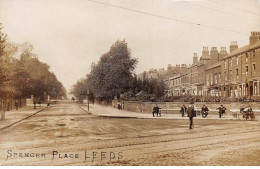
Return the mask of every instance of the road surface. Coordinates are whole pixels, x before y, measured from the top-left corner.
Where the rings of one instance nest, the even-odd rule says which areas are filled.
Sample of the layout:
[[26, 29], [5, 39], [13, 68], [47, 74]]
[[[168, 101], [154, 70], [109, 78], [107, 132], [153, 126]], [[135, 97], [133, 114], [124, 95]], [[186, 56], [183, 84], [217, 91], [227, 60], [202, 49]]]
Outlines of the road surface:
[[55, 104], [32, 117], [31, 117], [11, 127], [0, 132], [0, 165], [256, 165], [260, 165], [260, 128], [259, 121], [213, 120], [215, 119], [201, 120], [194, 119], [195, 128], [191, 130], [188, 127], [189, 123], [188, 119], [162, 119], [158, 118], [150, 119], [143, 119], [115, 117], [103, 117], [92, 115], [85, 111], [76, 104], [70, 103]]

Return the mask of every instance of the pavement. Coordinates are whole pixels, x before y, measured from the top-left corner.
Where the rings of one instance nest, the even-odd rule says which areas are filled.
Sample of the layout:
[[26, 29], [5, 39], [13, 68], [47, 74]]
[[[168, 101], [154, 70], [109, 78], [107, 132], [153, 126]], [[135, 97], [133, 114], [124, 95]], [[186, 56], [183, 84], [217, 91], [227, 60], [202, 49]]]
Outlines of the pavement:
[[[182, 119], [186, 120], [188, 116], [182, 117], [181, 118], [181, 114], [164, 114], [162, 113], [161, 117], [153, 117], [152, 114], [140, 113], [132, 112], [124, 110], [120, 110], [108, 106], [94, 105], [91, 104], [89, 108], [90, 109], [89, 113], [95, 116], [109, 117], [126, 118], [148, 119]], [[1, 130], [20, 121], [29, 116], [33, 115], [38, 112], [42, 110], [47, 107], [45, 105], [41, 105], [41, 106], [37, 105], [36, 109], [33, 108], [33, 105], [29, 105], [24, 107], [17, 110], [6, 111], [5, 116], [5, 120], [0, 120], [0, 130]], [[218, 114], [214, 113], [210, 114], [209, 112], [209, 114], [206, 118], [202, 118], [201, 114], [194, 119], [200, 119], [204, 120], [208, 119], [223, 120], [243, 120], [240, 115], [240, 118], [234, 118], [232, 115], [226, 114], [220, 118], [219, 119]], [[79, 106], [82, 109], [86, 112], [88, 112], [88, 109], [87, 104], [83, 104]], [[259, 120], [259, 117], [257, 117], [257, 120]]]
[[17, 110], [15, 109], [8, 111], [5, 112], [5, 120], [1, 120], [0, 118], [0, 131], [8, 126], [12, 125], [17, 122], [24, 119], [25, 118], [38, 112], [44, 109], [46, 107], [42, 105], [41, 107], [37, 106], [35, 110], [32, 106], [27, 106], [20, 108]]
[[[195, 120], [194, 127], [191, 131], [189, 128], [189, 119], [186, 117], [181, 120], [162, 119], [167, 116], [151, 118], [151, 114], [145, 114], [122, 111], [109, 107], [105, 107], [97, 105], [90, 106], [91, 114], [79, 107], [79, 104], [71, 103], [59, 103], [51, 106], [38, 113], [31, 107], [26, 107], [16, 112], [7, 112], [7, 118], [8, 122], [12, 116], [17, 120], [25, 117], [20, 114], [29, 113], [36, 114], [4, 130], [0, 131], [0, 166], [14, 166], [21, 165], [38, 166], [57, 165], [61, 166], [68, 165], [91, 165], [105, 166], [109, 165], [128, 166], [160, 166], [164, 165], [189, 166], [189, 165], [200, 166], [228, 166], [241, 165], [246, 166], [250, 165], [259, 166], [260, 162], [259, 142], [260, 134], [259, 121], [217, 120]], [[111, 118], [111, 113], [122, 118]], [[141, 115], [148, 117], [143, 119], [136, 117]], [[107, 117], [102, 117], [97, 115], [107, 115]], [[134, 117], [129, 119], [129, 114]], [[81, 105], [86, 109], [87, 105]], [[54, 156], [54, 152], [59, 153]], [[102, 152], [105, 158], [102, 158]]]
[[[125, 118], [133, 118], [146, 119], [150, 119], [154, 118], [154, 119], [158, 118], [163, 119], [183, 119], [187, 120], [187, 115], [184, 116], [186, 117], [181, 117], [181, 114], [164, 114], [162, 113], [161, 117], [153, 117], [152, 114], [140, 113], [133, 112], [122, 110], [118, 110], [118, 109], [107, 106], [103, 106], [95, 104], [96, 105], [91, 104], [89, 108], [89, 113], [96, 116], [110, 117]], [[209, 115], [205, 118], [201, 118], [203, 117], [200, 115], [196, 117], [193, 118], [197, 119], [201, 119], [206, 120], [206, 119], [225, 120], [243, 120], [241, 117], [241, 115], [239, 119], [234, 117], [230, 114], [223, 114], [225, 115], [221, 117], [223, 118], [219, 118], [219, 115], [215, 113], [212, 113], [212, 115], [209, 111]], [[87, 105], [83, 104], [79, 106], [86, 111], [88, 111], [88, 109]], [[259, 119], [258, 116], [257, 119]]]

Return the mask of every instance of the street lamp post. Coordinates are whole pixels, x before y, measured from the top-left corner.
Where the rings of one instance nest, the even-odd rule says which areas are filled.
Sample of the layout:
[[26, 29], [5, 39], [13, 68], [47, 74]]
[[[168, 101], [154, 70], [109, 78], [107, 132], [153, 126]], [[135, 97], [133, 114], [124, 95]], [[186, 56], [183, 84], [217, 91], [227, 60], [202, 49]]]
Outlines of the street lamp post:
[[87, 90], [87, 94], [88, 98], [87, 97], [88, 101], [88, 112], [89, 110], [89, 90]]

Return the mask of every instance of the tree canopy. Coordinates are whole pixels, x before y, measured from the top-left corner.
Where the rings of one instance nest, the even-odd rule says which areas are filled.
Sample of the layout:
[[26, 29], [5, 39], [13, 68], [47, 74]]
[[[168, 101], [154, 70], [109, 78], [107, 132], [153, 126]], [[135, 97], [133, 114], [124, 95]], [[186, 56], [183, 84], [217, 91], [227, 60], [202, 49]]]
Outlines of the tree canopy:
[[58, 98], [62, 96], [66, 96], [66, 91], [61, 82], [58, 81], [54, 73], [50, 71], [49, 65], [40, 61], [35, 53], [33, 53], [33, 46], [28, 42], [21, 44], [16, 44], [12, 43], [6, 39], [6, 35], [1, 32], [2, 28], [0, 26], [0, 99], [15, 98], [24, 98], [29, 97], [32, 95], [44, 99], [44, 96], [50, 95], [53, 98]]
[[[85, 99], [87, 95], [93, 99], [94, 98], [101, 100], [112, 100], [115, 96], [119, 99], [121, 94], [130, 94], [132, 98], [137, 92], [144, 91], [148, 94], [153, 94], [157, 97], [161, 97], [164, 92], [164, 84], [156, 80], [146, 81], [142, 81], [138, 80], [134, 73], [138, 61], [136, 58], [132, 58], [130, 50], [127, 45], [124, 39], [123, 41], [117, 40], [111, 47], [109, 51], [101, 56], [97, 64], [92, 63], [90, 72], [85, 78], [78, 81], [72, 88], [71, 93], [79, 99]], [[89, 89], [89, 94], [86, 93]]]

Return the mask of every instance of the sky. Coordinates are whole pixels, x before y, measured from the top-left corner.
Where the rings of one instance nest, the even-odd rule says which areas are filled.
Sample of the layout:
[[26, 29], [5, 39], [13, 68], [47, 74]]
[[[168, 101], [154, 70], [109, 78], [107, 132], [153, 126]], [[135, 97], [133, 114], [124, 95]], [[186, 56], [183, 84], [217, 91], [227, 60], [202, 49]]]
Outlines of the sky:
[[0, 22], [4, 26], [3, 32], [7, 34], [9, 39], [16, 43], [30, 42], [34, 47], [34, 51], [38, 56], [39, 60], [48, 63], [52, 70], [68, 91], [73, 84], [78, 80], [86, 76], [90, 71], [90, 66], [92, 62], [97, 62], [101, 55], [109, 51], [110, 47], [115, 41], [125, 39], [131, 51], [132, 57], [138, 58], [138, 64], [135, 71], [138, 74], [152, 68], [167, 68], [168, 64], [192, 64], [193, 53], [197, 53], [201, 56], [202, 46], [217, 47], [219, 51], [221, 46], [225, 46], [229, 52], [229, 46], [231, 41], [237, 41], [239, 47], [246, 46], [249, 42], [250, 31], [260, 31], [260, 0], [224, 0], [220, 1], [214, 0], [108, 0], [0, 0]]

